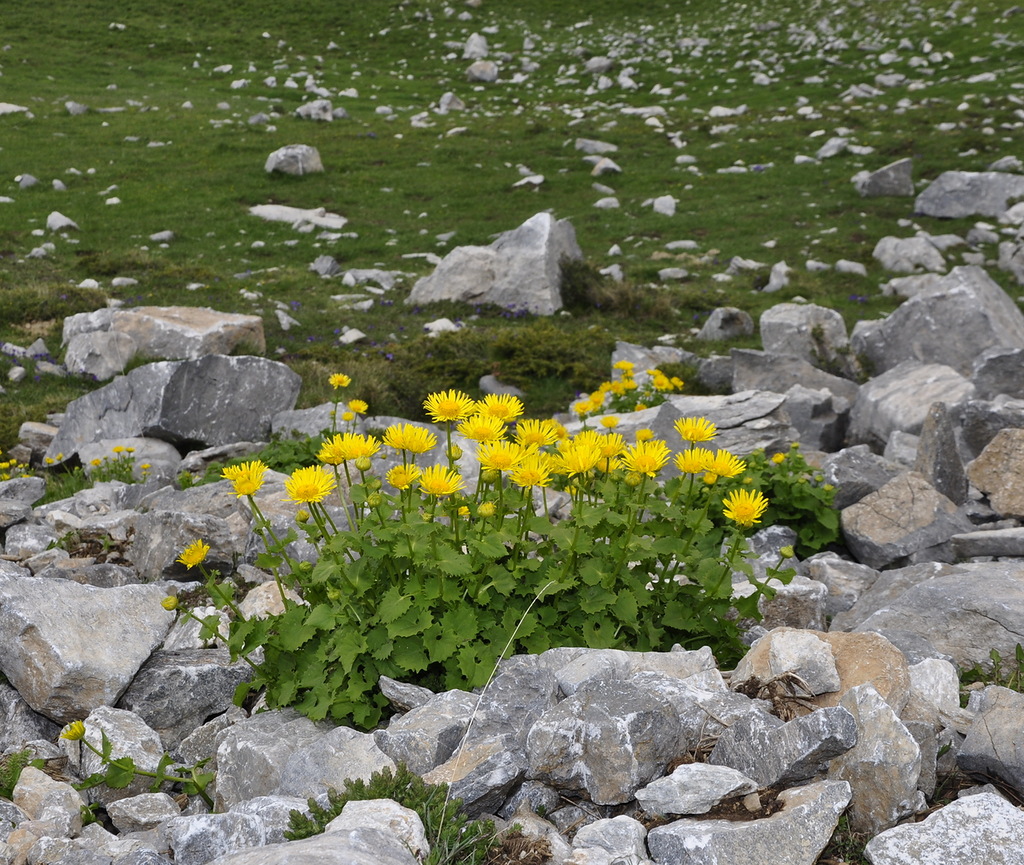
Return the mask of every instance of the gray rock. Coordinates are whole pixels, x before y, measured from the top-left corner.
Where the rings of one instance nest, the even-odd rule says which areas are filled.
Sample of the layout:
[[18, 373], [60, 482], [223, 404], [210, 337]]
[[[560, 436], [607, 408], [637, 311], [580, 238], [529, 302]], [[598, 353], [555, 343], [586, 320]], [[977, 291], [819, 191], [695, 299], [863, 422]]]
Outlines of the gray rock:
[[890, 706], [869, 683], [850, 689], [840, 702], [840, 706], [851, 714], [855, 722], [855, 746], [831, 762], [828, 773], [829, 779], [849, 782], [852, 792], [849, 816], [851, 830], [858, 833], [875, 834], [893, 826], [902, 818], [914, 813], [925, 803], [916, 789], [921, 769], [920, 747]]
[[[991, 347], [1024, 348], [1024, 315], [1013, 300], [979, 267], [956, 267], [933, 285], [905, 302], [880, 322], [859, 321], [851, 335], [851, 344], [855, 352], [864, 356], [876, 374], [884, 372], [907, 360], [949, 365], [965, 376], [972, 375], [975, 360], [980, 353]], [[951, 333], [957, 334], [956, 340], [948, 338]]]
[[848, 751], [858, 742], [858, 733], [849, 710], [841, 706], [824, 708], [784, 723], [774, 716], [752, 714], [740, 719], [721, 734], [708, 759], [708, 763], [735, 769], [764, 787], [807, 780], [822, 772], [828, 761]]
[[906, 360], [862, 385], [851, 410], [848, 438], [852, 444], [866, 443], [881, 450], [894, 431], [920, 434], [931, 406], [941, 400], [951, 409], [974, 397], [974, 386], [952, 367], [941, 364]]
[[824, 371], [814, 366], [810, 361], [785, 354], [773, 354], [754, 350], [733, 348], [730, 353], [732, 361], [732, 389], [737, 392], [748, 390], [762, 390], [785, 394], [795, 385], [813, 389], [826, 389], [838, 400], [852, 406], [860, 389], [855, 382]]
[[977, 557], [1024, 558], [1024, 526], [1007, 528], [984, 529], [955, 535], [949, 540], [954, 554], [958, 559], [971, 559]]
[[961, 404], [956, 413], [958, 427], [960, 431], [960, 439], [969, 458], [977, 456], [995, 437], [1000, 430], [1008, 428], [1024, 428], [1024, 400], [1000, 396], [991, 401], [981, 400], [968, 400]]
[[199, 538], [211, 546], [203, 567], [226, 574], [233, 573], [238, 550], [235, 533], [227, 521], [217, 516], [166, 510], [153, 510], [139, 516], [135, 523], [135, 537], [125, 554], [144, 581], [150, 582], [163, 579], [184, 580], [202, 579], [201, 574], [194, 570], [190, 571], [177, 560], [184, 548]]
[[0, 752], [5, 753], [22, 750], [29, 741], [36, 740], [54, 741], [60, 731], [61, 725], [32, 710], [16, 690], [6, 683], [0, 683]]
[[379, 800], [349, 801], [344, 806], [340, 814], [326, 826], [325, 833], [345, 833], [362, 828], [377, 829], [397, 837], [418, 860], [425, 860], [431, 851], [420, 816], [414, 811], [391, 800]]
[[865, 855], [873, 865], [903, 865], [907, 863], [941, 862], [945, 865], [972, 865], [982, 862], [998, 865], [1018, 865], [1022, 860], [1020, 853], [1020, 838], [1024, 836], [1024, 813], [996, 793], [985, 792], [949, 803], [931, 814], [920, 823], [909, 823], [894, 827], [875, 836], [865, 846]]
[[210, 861], [210, 865], [419, 865], [419, 861], [395, 834], [377, 829], [360, 828], [349, 832], [324, 834], [292, 842], [280, 843], [220, 856]]
[[815, 390], [798, 384], [787, 389], [785, 407], [793, 428], [798, 431], [798, 442], [813, 451], [830, 452], [839, 449], [845, 439], [851, 403], [833, 394], [830, 390], [823, 388]]
[[703, 763], [693, 763], [679, 766], [669, 775], [658, 779], [637, 791], [636, 800], [645, 812], [652, 815], [694, 815], [707, 813], [714, 806], [727, 799], [748, 794], [758, 789], [759, 784], [741, 772], [726, 766]]
[[538, 213], [513, 231], [504, 233], [488, 247], [457, 247], [445, 257], [432, 274], [417, 281], [406, 302], [412, 304], [428, 303], [443, 300], [455, 300], [471, 303], [490, 303], [509, 308], [524, 309], [536, 314], [550, 315], [562, 307], [560, 289], [562, 259], [578, 260], [582, 257], [572, 226], [567, 220], [557, 221], [548, 213]]
[[614, 818], [598, 820], [580, 828], [573, 840], [573, 846], [576, 850], [583, 848], [597, 848], [607, 853], [617, 861], [638, 862], [646, 859], [646, 849], [645, 842], [647, 830], [640, 822], [626, 815], [621, 815]]
[[205, 865], [209, 862], [219, 860], [237, 851], [260, 847], [265, 843], [265, 834], [262, 823], [256, 816], [234, 813], [216, 813], [174, 817], [162, 824], [161, 833], [166, 840], [176, 863], [183, 865]]
[[[58, 540], [59, 536], [50, 526], [27, 523], [18, 523], [9, 527], [6, 532], [5, 543], [6, 554], [20, 560], [25, 560], [50, 548]], [[22, 511], [26, 518], [31, 511], [30, 505], [20, 502], [20, 507], [27, 510]]]
[[[737, 664], [730, 677], [730, 686], [734, 689], [756, 687], [790, 677], [795, 677], [799, 683], [797, 692], [805, 696], [813, 696], [839, 690], [841, 684], [833, 652], [829, 644], [819, 638], [812, 632], [787, 628], [780, 628], [772, 631], [757, 641], [751, 649]], [[766, 658], [763, 653], [762, 642], [767, 642]], [[760, 668], [766, 659], [767, 669]]]
[[918, 236], [907, 238], [888, 236], [882, 238], [876, 243], [872, 255], [885, 270], [901, 273], [914, 273], [920, 270], [938, 272], [946, 271], [946, 263], [940, 251], [925, 237]]
[[708, 341], [715, 340], [729, 340], [752, 335], [754, 331], [754, 325], [753, 320], [749, 314], [743, 310], [733, 307], [718, 307], [712, 311], [696, 336], [697, 339]]
[[391, 703], [394, 708], [403, 712], [409, 711], [428, 702], [435, 694], [427, 688], [398, 681], [382, 675], [378, 683], [383, 694]]
[[280, 843], [286, 840], [284, 833], [290, 828], [291, 814], [294, 810], [304, 814], [308, 811], [308, 799], [284, 796], [260, 796], [240, 803], [231, 810], [234, 813], [251, 815], [259, 819], [263, 825], [266, 845]]
[[722, 863], [756, 862], [760, 865], [813, 865], [831, 838], [840, 818], [850, 801], [850, 787], [846, 782], [824, 781], [782, 792], [778, 798], [784, 807], [767, 818], [745, 822], [683, 819], [649, 831], [647, 841], [651, 855], [658, 865], [683, 862], [699, 865], [718, 865]]
[[332, 103], [326, 99], [317, 99], [300, 106], [295, 112], [295, 116], [299, 118], [324, 122], [332, 122], [334, 119]]
[[52, 778], [41, 770], [33, 766], [25, 766], [22, 771], [14, 788], [11, 802], [31, 821], [51, 822], [55, 830], [70, 836], [78, 834], [82, 827], [81, 810], [85, 803], [84, 798], [70, 783]]
[[[938, 651], [947, 655], [961, 668], [970, 668], [978, 664], [987, 667], [991, 664], [989, 653], [992, 648], [1005, 657], [1012, 657], [1018, 643], [1024, 643], [1024, 565], [1014, 562], [979, 564], [966, 563], [958, 565], [950, 572], [920, 582], [910, 587], [863, 620], [855, 629], [862, 631], [893, 629], [910, 631], [927, 639]], [[878, 589], [881, 577], [871, 591]]]
[[67, 342], [64, 363], [69, 372], [88, 375], [98, 380], [106, 380], [123, 372], [125, 368], [134, 358], [137, 352], [137, 347], [133, 339], [128, 334], [117, 332], [94, 332], [75, 335]]
[[402, 716], [393, 720], [386, 729], [378, 730], [374, 733], [376, 745], [396, 763], [405, 763], [412, 772], [422, 775], [449, 759], [463, 738], [477, 704], [477, 697], [462, 691], [451, 691], [435, 696]]
[[923, 563], [902, 568], [889, 569], [878, 572], [876, 578], [848, 610], [837, 613], [833, 618], [831, 625], [833, 631], [845, 631], [852, 630], [876, 611], [884, 608], [910, 588], [934, 577], [957, 572], [958, 566], [938, 563]]
[[308, 269], [322, 276], [335, 276], [343, 270], [334, 257], [325, 254], [317, 257]]
[[661, 774], [674, 754], [680, 731], [677, 715], [668, 702], [625, 682], [610, 680], [594, 681], [578, 689], [576, 694], [544, 713], [532, 727], [528, 737], [529, 779], [542, 781], [563, 790], [585, 792], [596, 804], [617, 804], [629, 801], [637, 790]]
[[0, 501], [9, 501], [32, 505], [44, 496], [46, 491], [46, 483], [43, 478], [32, 476], [26, 477], [17, 477], [0, 482]]
[[483, 395], [495, 394], [504, 395], [510, 395], [522, 398], [526, 396], [524, 392], [516, 386], [502, 383], [497, 377], [491, 374], [488, 374], [481, 377], [478, 382], [478, 387]]
[[502, 738], [519, 748], [525, 748], [528, 733], [536, 720], [545, 712], [554, 707], [562, 695], [559, 690], [559, 681], [552, 672], [542, 669], [531, 669], [528, 664], [516, 667], [506, 666], [488, 684], [475, 703], [475, 717], [467, 734], [470, 741], [482, 738]]
[[526, 754], [518, 747], [510, 746], [504, 738], [478, 740], [457, 749], [450, 759], [423, 776], [425, 781], [432, 784], [448, 783], [451, 796], [462, 800], [464, 809], [472, 818], [499, 810], [513, 790], [517, 788], [526, 776], [528, 763]]
[[[395, 763], [377, 747], [372, 734], [359, 732], [347, 727], [335, 727], [315, 739], [299, 745], [290, 753], [281, 769], [281, 781], [274, 793], [305, 798], [322, 795], [331, 787], [342, 788], [346, 779], [369, 779], [372, 774], [386, 768], [395, 769]], [[222, 745], [218, 749], [218, 766], [221, 760]]]
[[163, 821], [181, 815], [181, 809], [170, 795], [164, 792], [152, 793], [148, 792], [109, 803], [105, 809], [112, 823], [119, 833], [127, 833], [145, 831], [155, 828]]
[[759, 322], [759, 330], [764, 349], [766, 353], [796, 356], [818, 368], [849, 378], [856, 378], [859, 371], [851, 352], [845, 324], [840, 314], [833, 310], [813, 304], [782, 303], [774, 306], [762, 313]]
[[945, 403], [937, 402], [931, 406], [923, 424], [914, 467], [915, 471], [923, 475], [936, 490], [958, 505], [965, 504], [968, 496], [968, 481], [959, 452], [954, 423]]
[[915, 200], [915, 212], [928, 216], [946, 218], [959, 218], [973, 215], [998, 217], [1007, 210], [1011, 199], [1020, 200], [1024, 195], [1024, 177], [1006, 173], [990, 171], [985, 172], [946, 171], [939, 175]]
[[903, 196], [914, 196], [914, 187], [912, 175], [913, 162], [911, 158], [904, 158], [871, 172], [863, 172], [853, 178], [856, 188], [862, 197]]
[[66, 581], [46, 581], [36, 578], [0, 579], [0, 670], [34, 710], [61, 724], [86, 717], [92, 709], [113, 704], [157, 645], [162, 641], [174, 617], [159, 605], [166, 592], [157, 586], [127, 586], [122, 588], [98, 589]]
[[973, 720], [956, 758], [958, 767], [967, 775], [986, 781], [998, 781], [1006, 784], [1020, 794], [1024, 793], [1024, 731], [1020, 723], [1024, 707], [1024, 694], [1004, 687], [992, 685], [985, 688], [979, 697], [972, 693], [972, 705], [977, 707]]
[[240, 659], [232, 663], [229, 652], [223, 648], [155, 652], [140, 669], [117, 705], [138, 715], [159, 734], [164, 749], [171, 751], [209, 717], [222, 713], [232, 704], [235, 687], [253, 677], [253, 670]]
[[499, 68], [495, 62], [488, 60], [477, 60], [469, 66], [466, 72], [467, 81], [474, 82], [492, 83], [498, 80]]
[[971, 523], [955, 504], [932, 487], [923, 476], [915, 472], [905, 472], [878, 490], [843, 510], [841, 516], [841, 528], [848, 547], [861, 562], [876, 569], [945, 543], [954, 535], [971, 530]]
[[803, 566], [808, 577], [824, 584], [828, 590], [825, 612], [831, 618], [842, 612], [850, 609], [879, 576], [878, 571], [866, 565], [840, 558], [837, 554], [829, 552], [816, 554], [805, 560]]
[[992, 400], [1001, 395], [1018, 399], [1024, 399], [1024, 348], [990, 347], [979, 355], [975, 360], [971, 377], [979, 399]]
[[190, 447], [226, 444], [240, 440], [269, 439], [270, 420], [276, 413], [293, 408], [301, 379], [285, 365], [257, 357], [210, 355], [194, 361], [152, 363], [138, 368], [99, 389], [69, 403], [62, 424], [47, 451], [51, 458], [62, 452], [67, 459], [83, 445], [100, 440], [143, 435]]
[[267, 173], [276, 172], [299, 176], [311, 173], [322, 173], [324, 169], [318, 150], [313, 146], [297, 144], [298, 145], [287, 145], [275, 151], [268, 156], [264, 166]]
[[474, 60], [486, 58], [488, 54], [488, 43], [486, 37], [475, 32], [470, 35], [466, 41], [462, 55], [463, 59], [472, 59]]
[[1015, 241], [1006, 241], [999, 244], [999, 252], [998, 265], [1001, 270], [1011, 273], [1020, 285], [1024, 285], [1024, 241], [1019, 239]]

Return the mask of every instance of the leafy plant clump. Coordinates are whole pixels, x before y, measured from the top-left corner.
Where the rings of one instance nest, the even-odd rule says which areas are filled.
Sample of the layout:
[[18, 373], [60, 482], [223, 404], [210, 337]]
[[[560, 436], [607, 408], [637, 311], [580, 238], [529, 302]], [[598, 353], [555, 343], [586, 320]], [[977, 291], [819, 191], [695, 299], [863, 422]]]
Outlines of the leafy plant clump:
[[986, 667], [978, 664], [963, 673], [961, 677], [962, 685], [998, 685], [1024, 694], [1024, 645], [1017, 643], [1013, 657], [1004, 659], [1001, 653], [997, 649], [992, 649], [989, 654], [991, 664]]
[[[514, 397], [489, 397], [478, 402], [461, 392], [433, 393], [425, 402], [429, 416], [448, 430], [443, 444], [426, 428], [398, 422], [376, 436], [340, 432], [321, 445], [318, 465], [297, 469], [284, 485], [296, 506], [296, 528], [278, 537], [256, 500], [267, 466], [255, 460], [223, 470], [238, 495], [247, 499], [266, 549], [256, 563], [274, 574], [285, 611], [262, 619], [244, 617], [233, 599], [233, 587], [207, 573], [207, 592], [234, 615], [226, 641], [235, 658], [264, 652], [253, 680], [240, 686], [236, 699], [263, 688], [270, 706], [292, 706], [311, 717], [375, 727], [386, 702], [376, 687], [381, 675], [450, 688], [483, 686], [505, 654], [574, 645], [647, 651], [708, 644], [726, 661], [743, 653], [736, 615], [756, 618], [758, 597], [772, 593], [747, 564], [744, 532], [760, 522], [768, 501], [746, 478], [744, 461], [726, 451], [702, 447], [716, 436], [714, 425], [703, 419], [681, 419], [676, 426], [684, 446], [674, 456], [666, 443], [641, 430], [633, 444], [616, 432], [585, 429], [570, 437], [557, 422], [522, 420], [523, 405]], [[318, 551], [316, 563], [295, 561], [286, 550], [300, 532]], [[201, 566], [207, 547], [199, 539], [179, 559], [186, 567]], [[755, 588], [747, 598], [733, 598], [733, 574], [745, 574]], [[475, 454], [464, 454], [451, 438], [456, 431], [473, 443]], [[374, 459], [389, 458], [383, 480], [373, 474]], [[658, 476], [671, 460], [679, 474], [662, 482]], [[462, 467], [479, 475], [474, 489], [463, 479]], [[203, 634], [216, 637], [219, 620], [211, 617]]]
[[425, 861], [426, 865], [479, 865], [498, 844], [493, 821], [470, 821], [461, 809], [462, 800], [448, 798], [448, 784], [429, 785], [402, 764], [393, 772], [389, 768], [373, 773], [368, 783], [360, 779], [346, 780], [344, 790], [328, 789], [326, 806], [322, 806], [314, 799], [308, 800], [309, 814], [305, 815], [296, 810], [292, 811], [285, 837], [289, 840], [296, 840], [322, 833], [329, 822], [339, 815], [349, 801], [388, 799], [414, 811], [420, 816], [431, 851]]
[[11, 800], [13, 796], [13, 792], [25, 767], [32, 766], [38, 769], [44, 769], [45, 759], [32, 759], [32, 752], [29, 748], [19, 751], [10, 753], [0, 758], [0, 798]]

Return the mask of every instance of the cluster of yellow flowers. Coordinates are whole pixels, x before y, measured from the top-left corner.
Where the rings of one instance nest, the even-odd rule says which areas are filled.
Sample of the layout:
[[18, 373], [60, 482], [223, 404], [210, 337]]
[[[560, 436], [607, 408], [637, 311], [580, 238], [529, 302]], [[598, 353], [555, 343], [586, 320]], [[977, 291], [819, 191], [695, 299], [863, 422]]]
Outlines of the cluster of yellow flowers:
[[[639, 430], [632, 445], [619, 433], [586, 429], [572, 436], [555, 420], [520, 419], [525, 407], [519, 398], [509, 395], [489, 395], [478, 401], [461, 391], [451, 390], [430, 394], [423, 403], [430, 420], [448, 428], [447, 463], [421, 468], [415, 458], [438, 447], [437, 435], [420, 426], [400, 422], [385, 429], [382, 437], [348, 432], [336, 434], [323, 442], [317, 457], [323, 464], [297, 469], [285, 482], [287, 500], [304, 505], [320, 504], [339, 486], [338, 466], [348, 472], [350, 464], [363, 475], [371, 469], [373, 459], [384, 447], [401, 455], [402, 463], [387, 470], [383, 480], [400, 493], [417, 486], [421, 493], [434, 499], [454, 495], [465, 489], [465, 482], [454, 466], [463, 453], [450, 439], [453, 430], [476, 444], [476, 456], [485, 479], [492, 483], [503, 477], [519, 488], [546, 488], [559, 475], [573, 483], [595, 471], [607, 474], [621, 470], [638, 485], [645, 478], [654, 478], [671, 460], [681, 473], [700, 477], [708, 485], [743, 473], [746, 463], [725, 450], [712, 450], [698, 446], [716, 437], [715, 425], [703, 418], [683, 418], [674, 427], [687, 447], [673, 456], [666, 442], [654, 438], [651, 430]], [[767, 500], [757, 491], [731, 492], [724, 502], [726, 516], [745, 528], [756, 524], [767, 507]], [[237, 496], [251, 497], [261, 488], [267, 465], [257, 460], [227, 467], [221, 475], [232, 482]], [[330, 382], [337, 387], [346, 386], [349, 377], [337, 373]]]
[[6, 461], [0, 461], [0, 481], [6, 481], [15, 478], [30, 476], [29, 466], [21, 463], [16, 459], [12, 458]]
[[645, 370], [651, 379], [640, 385], [635, 378], [635, 363], [625, 360], [614, 363], [612, 367], [622, 373], [619, 379], [602, 383], [596, 391], [573, 405], [573, 412], [583, 420], [606, 412], [627, 412], [638, 411], [664, 403], [665, 394], [680, 392], [685, 384], [680, 378], [666, 375], [657, 368]]

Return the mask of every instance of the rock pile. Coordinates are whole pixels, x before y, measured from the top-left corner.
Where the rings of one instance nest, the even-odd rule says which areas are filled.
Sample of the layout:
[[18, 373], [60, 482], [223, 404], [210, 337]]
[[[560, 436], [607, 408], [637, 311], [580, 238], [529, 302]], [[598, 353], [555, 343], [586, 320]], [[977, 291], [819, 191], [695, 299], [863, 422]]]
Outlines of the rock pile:
[[[433, 693], [384, 680], [380, 685], [397, 711], [387, 727], [368, 734], [312, 722], [286, 710], [249, 715], [230, 700], [249, 669], [199, 639], [198, 626], [161, 608], [160, 599], [190, 587], [177, 554], [198, 536], [210, 543], [210, 564], [251, 583], [246, 610], [274, 609], [269, 575], [254, 567], [258, 546], [248, 515], [226, 482], [176, 490], [178, 472], [256, 450], [273, 429], [315, 434], [329, 424], [329, 406], [294, 412], [298, 381], [285, 366], [259, 358], [212, 355], [145, 365], [69, 405], [55, 425], [25, 429], [25, 455], [65, 460], [130, 442], [140, 462], [154, 455], [144, 484], [102, 483], [67, 500], [37, 507], [43, 481], [22, 478], [0, 484], [0, 648], [5, 752], [29, 747], [46, 759], [67, 759], [67, 774], [80, 778], [98, 768], [73, 742], [53, 743], [62, 724], [82, 717], [97, 745], [101, 731], [140, 766], [154, 768], [164, 750], [184, 764], [208, 758], [216, 769], [215, 814], [139, 785], [89, 790], [111, 820], [108, 827], [80, 825], [81, 796], [64, 782], [27, 768], [4, 815], [11, 828], [2, 854], [11, 862], [163, 863], [330, 861], [414, 862], [419, 830], [387, 835], [393, 812], [348, 808], [325, 837], [282, 844], [288, 813], [349, 779], [403, 762], [430, 782], [447, 781], [473, 814], [494, 814], [549, 842], [554, 862], [674, 861], [717, 862], [748, 858], [788, 864], [816, 861], [845, 813], [850, 830], [869, 836], [872, 863], [1016, 861], [1024, 815], [1012, 802], [1024, 795], [1022, 695], [996, 685], [973, 691], [967, 709], [960, 709], [958, 670], [987, 663], [992, 649], [1009, 658], [1024, 638], [1024, 494], [1019, 487], [1024, 316], [980, 268], [962, 267], [935, 278], [887, 318], [846, 331], [836, 315], [810, 304], [780, 303], [760, 318], [763, 351], [736, 350], [728, 357], [700, 360], [675, 349], [619, 345], [612, 361], [631, 360], [641, 369], [671, 360], [692, 360], [703, 376], [732, 380], [731, 394], [708, 397], [671, 396], [661, 406], [619, 416], [621, 432], [647, 427], [668, 439], [678, 417], [703, 414], [718, 425], [723, 448], [783, 451], [797, 440], [837, 490], [845, 547], [797, 562], [798, 575], [766, 604], [749, 653], [732, 672], [720, 670], [708, 649], [641, 654], [612, 650], [561, 649], [506, 660], [483, 693]], [[268, 520], [283, 531], [294, 517], [284, 505], [283, 476], [270, 475], [257, 499]], [[917, 822], [939, 783], [958, 776], [990, 781]], [[768, 561], [793, 538], [787, 530], [765, 529], [750, 542]], [[878, 374], [858, 385], [862, 359]], [[135, 310], [159, 323], [174, 316]]]

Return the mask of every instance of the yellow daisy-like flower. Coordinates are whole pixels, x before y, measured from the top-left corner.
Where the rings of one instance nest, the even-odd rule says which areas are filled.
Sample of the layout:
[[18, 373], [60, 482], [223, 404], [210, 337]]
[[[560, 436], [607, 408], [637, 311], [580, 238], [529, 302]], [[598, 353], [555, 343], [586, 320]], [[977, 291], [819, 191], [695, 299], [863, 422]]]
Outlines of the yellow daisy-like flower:
[[582, 400], [574, 404], [572, 408], [573, 413], [582, 418], [591, 412], [591, 405], [589, 399], [585, 400]]
[[506, 424], [502, 419], [493, 415], [475, 414], [458, 425], [457, 430], [460, 434], [471, 440], [479, 442], [494, 441], [503, 438], [506, 430]]
[[619, 456], [626, 448], [626, 443], [624, 438], [621, 434], [615, 433], [610, 433], [605, 435], [600, 436], [597, 444], [600, 450], [602, 458], [607, 459], [612, 459]]
[[781, 453], [776, 453], [771, 457], [771, 461], [777, 465], [782, 463], [785, 459], [785, 454]]
[[622, 382], [623, 381], [616, 381], [609, 384], [609, 391], [616, 396], [620, 396], [625, 395], [626, 389]]
[[676, 376], [670, 378], [671, 385], [677, 390], [681, 390], [684, 388], [685, 384], [684, 380]]
[[326, 464], [337, 465], [343, 462], [356, 460], [362, 457], [370, 458], [379, 451], [381, 442], [374, 437], [351, 433], [335, 434], [331, 439], [324, 442], [317, 455], [317, 459]]
[[476, 413], [497, 418], [506, 423], [510, 423], [524, 413], [524, 405], [518, 397], [508, 394], [489, 394], [476, 404]]
[[704, 471], [709, 461], [712, 459], [713, 455], [709, 450], [702, 448], [690, 448], [677, 454], [673, 462], [679, 471], [685, 474], [697, 474]]
[[644, 403], [639, 402], [634, 405], [634, 411], [642, 411], [649, 407]]
[[525, 449], [520, 444], [503, 440], [482, 442], [477, 451], [477, 459], [483, 469], [492, 469], [503, 472], [507, 472], [516, 467], [526, 454]]
[[420, 454], [428, 452], [436, 446], [437, 440], [435, 435], [423, 427], [410, 424], [395, 424], [388, 427], [384, 432], [383, 443], [396, 450], [406, 451], [413, 454]]
[[84, 739], [86, 732], [85, 722], [79, 719], [68, 724], [60, 734], [60, 738], [72, 741], [78, 741]]
[[203, 562], [206, 558], [210, 549], [209, 545], [200, 540], [196, 540], [187, 546], [179, 556], [176, 561], [186, 566], [189, 570], [193, 567]]
[[368, 410], [368, 405], [364, 400], [358, 399], [353, 399], [348, 402], [348, 408], [357, 414], [365, 414]]
[[292, 474], [289, 479], [285, 481], [285, 488], [288, 493], [287, 500], [298, 503], [319, 503], [331, 493], [336, 487], [336, 481], [333, 473], [321, 466], [313, 466], [296, 469]]
[[638, 443], [634, 446], [626, 449], [621, 459], [626, 470], [650, 477], [654, 477], [669, 460], [671, 453], [664, 441], [660, 440], [652, 440]]
[[385, 475], [385, 480], [391, 485], [399, 490], [406, 490], [421, 476], [421, 470], [416, 466], [412, 464], [396, 466], [388, 470]]
[[260, 489], [263, 483], [263, 476], [269, 467], [260, 460], [255, 460], [236, 465], [229, 466], [222, 470], [221, 477], [232, 481], [235, 493], [237, 497], [253, 495]]
[[612, 369], [623, 371], [625, 373], [632, 373], [635, 367], [634, 363], [627, 360], [620, 360], [613, 364]]
[[579, 437], [565, 444], [560, 450], [556, 460], [557, 471], [572, 476], [583, 474], [595, 468], [602, 459], [601, 449], [595, 444], [591, 444], [587, 440], [579, 441]]
[[605, 428], [610, 430], [615, 428], [619, 422], [619, 418], [615, 416], [606, 416], [600, 419], [600, 425]]
[[337, 389], [349, 386], [351, 379], [348, 375], [341, 373], [334, 373], [329, 378], [329, 383], [333, 389]]
[[672, 389], [672, 385], [668, 377], [658, 371], [653, 371], [656, 373], [652, 378], [652, 383], [655, 389], [659, 391], [667, 391]]
[[473, 398], [461, 391], [450, 390], [430, 394], [424, 402], [423, 406], [431, 420], [436, 423], [448, 423], [463, 420], [476, 412], [477, 408], [476, 402]]
[[711, 441], [717, 434], [717, 426], [705, 418], [700, 418], [680, 418], [675, 422], [674, 427], [683, 440], [693, 443]]
[[522, 487], [547, 487], [551, 481], [551, 475], [554, 469], [554, 461], [549, 454], [542, 452], [533, 452], [524, 457], [520, 463], [509, 473], [509, 479], [516, 485]]
[[726, 450], [717, 450], [705, 465], [705, 471], [709, 474], [717, 477], [732, 478], [744, 472], [746, 468], [745, 462]]
[[769, 503], [767, 498], [759, 491], [749, 490], [735, 490], [727, 495], [723, 501], [723, 512], [726, 517], [744, 528], [749, 528], [758, 523]]
[[341, 416], [342, 421], [347, 423], [353, 421], [355, 418], [355, 413], [351, 411], [344, 411]]
[[98, 467], [102, 465], [102, 459], [96, 458], [90, 461], [90, 465], [94, 467]]
[[654, 438], [654, 431], [648, 428], [643, 428], [636, 430], [634, 436], [637, 443], [649, 441]]
[[517, 422], [514, 435], [515, 441], [525, 447], [541, 447], [552, 444], [559, 438], [556, 422], [550, 420], [526, 419]]
[[426, 494], [435, 497], [451, 495], [464, 488], [464, 481], [459, 474], [442, 465], [434, 465], [424, 470], [419, 478], [420, 489]]
[[112, 447], [112, 452], [116, 454], [120, 454], [126, 452], [126, 447], [119, 445]]

